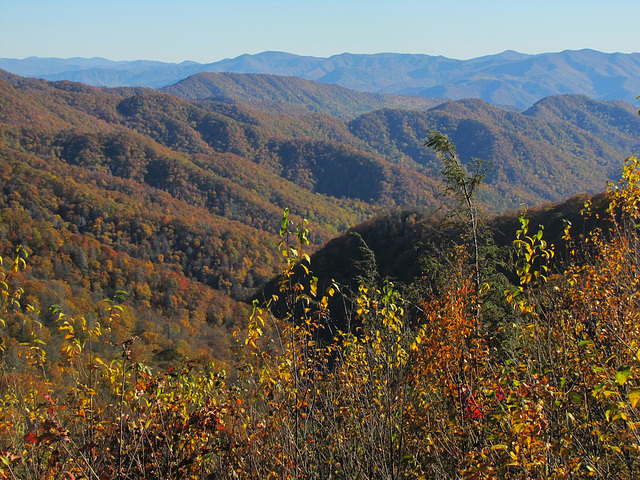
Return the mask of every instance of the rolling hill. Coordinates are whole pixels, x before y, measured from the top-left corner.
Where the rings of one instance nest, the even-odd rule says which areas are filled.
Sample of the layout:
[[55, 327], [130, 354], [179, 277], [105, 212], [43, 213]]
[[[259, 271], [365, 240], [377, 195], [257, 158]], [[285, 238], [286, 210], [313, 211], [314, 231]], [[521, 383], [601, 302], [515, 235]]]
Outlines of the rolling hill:
[[484, 194], [485, 201], [501, 210], [517, 208], [520, 202], [532, 205], [547, 201], [557, 201], [581, 192], [595, 193], [608, 181], [614, 181], [619, 177], [620, 160], [640, 150], [640, 118], [630, 104], [601, 102], [582, 96], [559, 96], [543, 99], [530, 109], [522, 113], [503, 110], [480, 100], [464, 100], [446, 103], [424, 112], [400, 110], [384, 110], [369, 113], [349, 122], [350, 131], [386, 158], [434, 174], [440, 167], [433, 155], [424, 149], [424, 132], [434, 128], [448, 134], [456, 145], [463, 160], [475, 157], [491, 162], [487, 180], [488, 187]]
[[397, 108], [425, 110], [443, 101], [418, 97], [373, 94], [351, 90], [340, 86], [305, 80], [298, 77], [289, 77], [261, 74], [201, 73], [189, 77], [175, 84], [162, 88], [161, 91], [189, 100], [202, 100], [246, 104], [252, 107], [270, 111], [294, 114], [298, 111], [322, 113], [345, 119], [349, 119], [371, 111], [386, 108]]

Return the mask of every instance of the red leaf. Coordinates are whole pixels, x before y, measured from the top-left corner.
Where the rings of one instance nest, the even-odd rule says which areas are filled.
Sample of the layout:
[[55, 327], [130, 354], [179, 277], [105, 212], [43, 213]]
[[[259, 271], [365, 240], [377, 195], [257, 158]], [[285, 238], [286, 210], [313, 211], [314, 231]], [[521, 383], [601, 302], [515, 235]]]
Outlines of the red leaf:
[[38, 438], [34, 432], [32, 430], [31, 432], [30, 432], [24, 437], [24, 441], [34, 444], [38, 443]]

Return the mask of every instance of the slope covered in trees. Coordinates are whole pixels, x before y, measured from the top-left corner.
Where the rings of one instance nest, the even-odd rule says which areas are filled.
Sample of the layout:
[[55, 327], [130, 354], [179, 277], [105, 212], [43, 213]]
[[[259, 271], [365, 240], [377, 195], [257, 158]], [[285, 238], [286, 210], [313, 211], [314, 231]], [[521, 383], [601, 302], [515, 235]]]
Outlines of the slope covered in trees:
[[[186, 100], [150, 89], [101, 89], [71, 82], [49, 82], [18, 77], [5, 72], [0, 75], [0, 151], [4, 168], [1, 175], [1, 233], [8, 242], [4, 254], [23, 245], [33, 254], [25, 276], [31, 283], [29, 294], [45, 313], [52, 303], [66, 304], [71, 314], [122, 289], [128, 292], [132, 320], [119, 336], [144, 333], [140, 357], [160, 359], [174, 355], [229, 357], [229, 330], [245, 317], [241, 302], [277, 272], [278, 262], [274, 253], [282, 210], [289, 207], [294, 218], [306, 217], [313, 225], [310, 239], [317, 247], [383, 208], [418, 207], [427, 218], [443, 204], [437, 199], [439, 166], [434, 155], [422, 146], [428, 129], [440, 128], [458, 142], [462, 159], [474, 155], [495, 161], [480, 201], [487, 211], [494, 212], [547, 200], [555, 201], [583, 190], [594, 190], [617, 174], [614, 159], [636, 146], [638, 124], [627, 104], [598, 102], [574, 96], [546, 99], [524, 114], [501, 110], [479, 101], [451, 102], [424, 112], [382, 109], [347, 122], [324, 113], [269, 113], [264, 104], [257, 109], [244, 104]], [[387, 247], [387, 256], [403, 250], [400, 241]], [[198, 330], [208, 332], [190, 344], [186, 339]], [[264, 90], [266, 104], [274, 100], [275, 88]], [[407, 273], [414, 255], [402, 252]], [[246, 89], [256, 78], [246, 77]]]
[[[174, 150], [190, 154], [211, 152], [235, 154], [260, 165], [308, 190], [338, 197], [345, 197], [383, 205], [424, 203], [435, 193], [433, 179], [438, 173], [437, 161], [432, 153], [422, 147], [426, 132], [431, 129], [439, 129], [450, 135], [459, 146], [462, 158], [476, 156], [494, 162], [486, 195], [486, 203], [498, 209], [516, 208], [522, 201], [533, 204], [543, 201], [556, 201], [582, 191], [596, 191], [604, 182], [616, 179], [617, 169], [614, 158], [634, 152], [640, 122], [628, 104], [599, 102], [576, 96], [553, 97], [542, 102], [523, 114], [502, 110], [479, 101], [469, 100], [447, 103], [426, 111], [382, 110], [363, 115], [346, 124], [333, 117], [322, 115], [275, 115], [241, 106], [208, 101], [194, 104], [147, 90], [113, 90], [108, 93], [95, 90], [95, 96], [101, 96], [108, 106], [93, 102], [83, 106], [80, 99], [94, 94], [75, 92], [64, 93], [85, 113], [100, 115], [111, 124], [128, 127]], [[359, 179], [357, 188], [341, 174], [324, 174], [336, 170], [338, 163]], [[562, 104], [566, 118], [551, 114], [553, 103]], [[56, 95], [62, 95], [64, 84], [56, 84]]]
[[[412, 478], [459, 479], [635, 478], [638, 467], [639, 376], [638, 230], [640, 191], [640, 163], [635, 156], [627, 160], [619, 186], [594, 199], [582, 198], [535, 216], [554, 221], [567, 214], [584, 219], [562, 225], [563, 255], [527, 214], [518, 218], [518, 229], [508, 241], [513, 261], [501, 266], [498, 256], [484, 255], [487, 265], [477, 270], [464, 223], [457, 225], [438, 256], [437, 274], [415, 282], [405, 291], [372, 269], [359, 277], [352, 292], [335, 283], [321, 290], [312, 273], [317, 256], [310, 261], [305, 252], [309, 231], [286, 216], [281, 223], [279, 251], [286, 263], [276, 295], [264, 305], [255, 304], [246, 328], [237, 331], [237, 373], [230, 377], [213, 365], [167, 357], [168, 370], [156, 373], [135, 358], [136, 336], [113, 342], [127, 315], [116, 294], [95, 317], [66, 315], [56, 308], [45, 326], [23, 286], [29, 260], [22, 249], [4, 251], [0, 287], [0, 360], [3, 401], [0, 405], [0, 474], [7, 478], [43, 477], [146, 478]], [[349, 321], [337, 330], [329, 305], [337, 295], [345, 295]], [[286, 306], [282, 312], [272, 307], [276, 299]], [[425, 273], [434, 273], [433, 263], [425, 263]]]
[[595, 193], [605, 181], [615, 181], [619, 167], [616, 159], [630, 155], [640, 147], [640, 119], [629, 104], [600, 102], [580, 96], [562, 96], [546, 98], [524, 113], [505, 111], [480, 100], [464, 100], [446, 103], [424, 112], [393, 110], [384, 110], [363, 115], [349, 123], [351, 132], [390, 160], [433, 174], [438, 171], [438, 163], [434, 155], [423, 147], [425, 131], [436, 129], [448, 134], [457, 145], [463, 160], [476, 157], [493, 163], [488, 173], [485, 200], [503, 210], [517, 208], [519, 201], [531, 205], [546, 201], [557, 201], [583, 191]]
[[[629, 157], [616, 188], [597, 196], [581, 195], [564, 203], [475, 222], [475, 211], [484, 205], [499, 210], [517, 201], [557, 198], [604, 183], [620, 167], [620, 153], [637, 147], [638, 122], [629, 106], [570, 96], [546, 99], [521, 115], [474, 100], [451, 102], [421, 113], [385, 109], [346, 122], [326, 115], [274, 114], [240, 105], [209, 101], [196, 103], [147, 89], [98, 89], [79, 84], [25, 79], [2, 73], [0, 80], [0, 457], [0, 478], [21, 478], [426, 478], [636, 478], [638, 470], [640, 308], [638, 292], [640, 161]], [[443, 129], [459, 142], [459, 155], [447, 150], [454, 169], [443, 175], [450, 193], [475, 181], [459, 162], [475, 155], [499, 162], [472, 204], [454, 195], [453, 215], [442, 215], [448, 204], [434, 175], [443, 168], [422, 144], [432, 128]], [[263, 302], [242, 302], [275, 274]], [[356, 227], [313, 252], [317, 246], [357, 223]]]
[[[314, 241], [320, 242], [371, 213], [373, 206], [357, 201], [333, 199], [304, 190], [251, 160], [231, 153], [218, 153], [197, 137], [189, 138], [191, 155], [164, 145], [123, 124], [127, 122], [117, 111], [125, 96], [71, 83], [55, 84], [9, 77], [11, 82], [2, 82], [0, 153], [2, 158], [0, 220], [5, 254], [23, 245], [31, 255], [28, 269], [21, 273], [26, 282], [25, 294], [43, 315], [46, 329], [50, 329], [48, 308], [57, 303], [69, 314], [83, 310], [88, 317], [98, 317], [99, 301], [124, 290], [132, 310], [115, 337], [116, 342], [134, 334], [140, 337], [138, 357], [158, 362], [181, 356], [229, 359], [230, 330], [245, 318], [246, 306], [237, 302], [275, 274], [276, 225], [285, 205], [296, 205], [296, 209], [325, 226], [317, 229]], [[173, 130], [162, 129], [162, 124], [149, 115], [155, 137], [171, 146]]]
[[161, 91], [191, 100], [207, 100], [246, 104], [252, 107], [273, 112], [295, 113], [295, 111], [324, 113], [345, 119], [349, 119], [370, 111], [385, 108], [426, 109], [440, 102], [436, 99], [430, 99], [419, 97], [373, 94], [351, 90], [335, 85], [309, 81], [301, 78], [259, 74], [201, 73], [189, 77], [175, 84], [162, 88]]

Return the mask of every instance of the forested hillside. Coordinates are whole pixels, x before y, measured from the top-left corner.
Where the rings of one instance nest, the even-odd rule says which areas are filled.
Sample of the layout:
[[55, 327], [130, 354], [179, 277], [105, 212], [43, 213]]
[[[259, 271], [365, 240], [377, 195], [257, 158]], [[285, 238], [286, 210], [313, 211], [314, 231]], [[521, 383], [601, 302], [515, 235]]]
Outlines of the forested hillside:
[[49, 305], [60, 304], [67, 313], [94, 311], [97, 317], [101, 300], [120, 290], [128, 292], [127, 303], [134, 308], [116, 338], [124, 338], [132, 334], [140, 335], [140, 358], [160, 360], [180, 356], [228, 359], [231, 330], [246, 317], [246, 307], [236, 302], [276, 273], [278, 262], [274, 258], [277, 224], [285, 205], [291, 205], [318, 223], [315, 240], [320, 242], [371, 213], [371, 206], [353, 201], [317, 197], [251, 161], [230, 153], [216, 153], [203, 141], [193, 141], [191, 147], [203, 150], [191, 156], [166, 147], [128, 127], [116, 108], [126, 97], [78, 85], [64, 83], [51, 86], [43, 82], [12, 79], [15, 85], [2, 82], [2, 218], [3, 253], [23, 245], [31, 255], [28, 269], [21, 274], [28, 280], [26, 293], [47, 320]]
[[[0, 474], [7, 478], [82, 476], [100, 478], [336, 478], [537, 479], [577, 477], [633, 479], [638, 469], [638, 362], [637, 234], [640, 164], [636, 157], [628, 158], [619, 187], [592, 199], [586, 195], [561, 205], [495, 220], [479, 232], [483, 248], [473, 251], [471, 209], [459, 203], [457, 219], [424, 219], [413, 213], [387, 216], [359, 229], [349, 255], [335, 245], [310, 258], [306, 255], [309, 231], [284, 213], [278, 250], [285, 264], [274, 294], [265, 304], [255, 302], [247, 325], [236, 330], [234, 372], [230, 377], [218, 366], [181, 358], [176, 350], [164, 350], [157, 360], [167, 369], [153, 372], [140, 358], [139, 342], [149, 339], [147, 330], [127, 338], [132, 318], [119, 291], [94, 314], [84, 305], [84, 315], [68, 315], [58, 305], [44, 318], [30, 291], [31, 259], [21, 247], [4, 252], [0, 288], [2, 378]], [[423, 251], [410, 264], [420, 263], [422, 273], [402, 287], [384, 275], [400, 256], [413, 255], [411, 244]], [[313, 276], [324, 255], [351, 266], [353, 283], [325, 282], [323, 286]], [[64, 250], [66, 239], [48, 236], [43, 240]], [[333, 306], [337, 298], [346, 315], [337, 324]], [[507, 239], [509, 225], [518, 229]], [[535, 225], [544, 220], [551, 228]]]
[[339, 118], [350, 119], [367, 112], [384, 108], [427, 109], [443, 101], [438, 99], [429, 99], [422, 97], [373, 94], [351, 90], [339, 86], [310, 81], [301, 78], [259, 74], [209, 73], [201, 73], [189, 77], [175, 84], [162, 88], [161, 91], [191, 100], [208, 100], [243, 104], [263, 110], [286, 113], [309, 112], [325, 113]]
[[424, 146], [424, 132], [433, 129], [446, 133], [456, 144], [463, 160], [475, 157], [491, 162], [484, 197], [486, 203], [500, 210], [517, 208], [519, 201], [532, 205], [545, 201], [556, 201], [580, 192], [596, 192], [599, 181], [614, 181], [620, 168], [615, 159], [627, 156], [640, 149], [640, 120], [631, 106], [623, 103], [598, 102], [581, 96], [547, 97], [523, 113], [505, 111], [480, 100], [471, 99], [445, 103], [424, 112], [397, 110], [383, 110], [363, 115], [349, 123], [350, 131], [386, 158], [422, 171], [435, 172], [438, 168], [437, 160]]
[[[3, 73], [0, 82], [0, 125], [2, 162], [2, 236], [8, 240], [4, 253], [23, 245], [33, 255], [24, 275], [34, 284], [29, 292], [44, 314], [52, 303], [67, 305], [69, 312], [81, 311], [120, 290], [128, 292], [127, 302], [133, 307], [131, 324], [120, 334], [145, 333], [141, 357], [175, 355], [228, 357], [230, 331], [247, 316], [242, 302], [277, 273], [279, 263], [274, 253], [282, 210], [289, 208], [294, 218], [307, 218], [312, 226], [310, 240], [317, 246], [385, 208], [418, 208], [419, 215], [430, 217], [443, 205], [438, 196], [438, 160], [423, 144], [429, 130], [439, 128], [457, 142], [464, 162], [474, 155], [494, 162], [479, 200], [486, 212], [497, 212], [543, 201], [556, 201], [582, 191], [595, 191], [617, 175], [617, 159], [636, 148], [640, 123], [628, 104], [599, 102], [573, 95], [546, 99], [523, 114], [502, 110], [477, 100], [450, 102], [423, 112], [385, 108], [348, 121], [304, 109], [296, 98], [310, 98], [320, 91], [315, 85], [273, 77], [247, 76], [241, 83], [243, 91], [261, 92], [260, 101], [187, 100], [148, 89], [100, 89], [70, 82], [47, 82]], [[360, 98], [343, 90], [350, 112]], [[195, 342], [184, 341], [197, 331], [207, 332]], [[280, 102], [283, 108], [274, 113], [267, 106]], [[328, 97], [326, 92], [315, 100], [323, 103]], [[230, 76], [228, 81], [239, 82], [240, 76]]]
[[[283, 80], [245, 77], [246, 87], [265, 96], [256, 101], [189, 100], [145, 88], [102, 89], [75, 83], [27, 79], [0, 72], [0, 426], [0, 478], [173, 478], [449, 479], [636, 478], [638, 469], [640, 307], [638, 293], [640, 161], [629, 153], [639, 147], [640, 121], [631, 105], [571, 95], [544, 99], [522, 114], [500, 109], [477, 99], [448, 102], [425, 111], [381, 109], [347, 121], [310, 110], [289, 93], [273, 98]], [[563, 200], [581, 191], [599, 192], [622, 171], [622, 180], [600, 195], [580, 194], [564, 202], [527, 209], [521, 205]], [[472, 156], [494, 164], [474, 171]], [[288, 103], [273, 113], [268, 105], [278, 101]], [[298, 84], [299, 94], [314, 87]]]

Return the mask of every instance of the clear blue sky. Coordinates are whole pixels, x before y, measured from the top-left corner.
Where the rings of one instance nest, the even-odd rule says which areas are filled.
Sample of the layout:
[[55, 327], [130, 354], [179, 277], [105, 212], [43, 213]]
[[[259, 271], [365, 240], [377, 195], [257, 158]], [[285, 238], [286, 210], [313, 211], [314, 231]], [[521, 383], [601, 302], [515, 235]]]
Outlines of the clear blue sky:
[[399, 53], [420, 53], [464, 59], [512, 49], [526, 54], [587, 48], [610, 52], [640, 52], [640, 1], [636, 0], [331, 0], [0, 0], [0, 58], [47, 57], [103, 57], [115, 60], [143, 59], [176, 62], [192, 60], [204, 63], [270, 50], [325, 57], [345, 52], [356, 53], [394, 52]]

